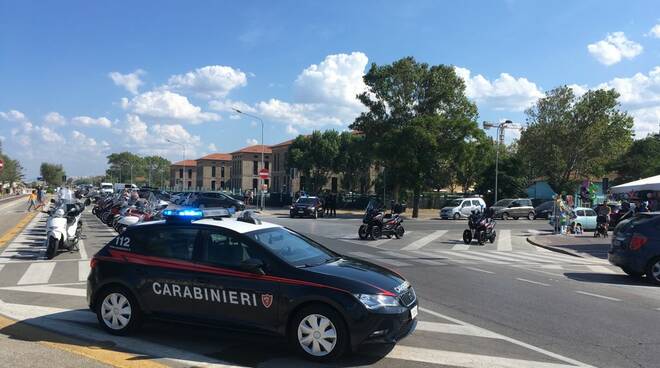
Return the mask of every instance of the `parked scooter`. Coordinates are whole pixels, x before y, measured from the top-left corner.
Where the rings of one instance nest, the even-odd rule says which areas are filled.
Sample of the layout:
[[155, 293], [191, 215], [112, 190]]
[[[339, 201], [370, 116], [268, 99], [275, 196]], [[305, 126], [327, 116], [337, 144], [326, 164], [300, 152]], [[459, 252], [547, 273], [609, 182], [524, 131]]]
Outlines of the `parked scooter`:
[[465, 244], [470, 244], [474, 238], [476, 239], [479, 245], [483, 245], [487, 239], [490, 243], [494, 243], [496, 236], [496, 232], [495, 227], [496, 223], [493, 219], [493, 213], [492, 209], [488, 209], [482, 213], [479, 211], [472, 211], [472, 212], [468, 219], [468, 229], [464, 230], [463, 235], [463, 240]]
[[399, 214], [394, 211], [386, 215], [373, 199], [368, 205], [363, 220], [363, 224], [359, 227], [358, 234], [359, 238], [364, 240], [368, 238], [373, 239], [378, 239], [382, 236], [386, 236], [388, 237], [394, 236], [398, 239], [404, 236], [405, 230], [402, 225], [403, 219]]
[[56, 255], [59, 250], [78, 251], [78, 243], [81, 237], [83, 225], [81, 218], [82, 213], [84, 209], [84, 205], [76, 200], [72, 192], [67, 189], [61, 189], [58, 200], [51, 200], [52, 205], [47, 222], [46, 253], [46, 258], [51, 259]]

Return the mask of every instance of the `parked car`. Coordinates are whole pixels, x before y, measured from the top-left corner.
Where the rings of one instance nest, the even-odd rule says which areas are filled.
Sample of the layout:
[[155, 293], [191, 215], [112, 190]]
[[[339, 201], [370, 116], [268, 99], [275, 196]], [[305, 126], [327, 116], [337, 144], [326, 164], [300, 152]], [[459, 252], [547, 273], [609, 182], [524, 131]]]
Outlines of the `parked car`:
[[525, 198], [519, 198], [517, 199], [504, 199], [500, 200], [491, 207], [493, 210], [496, 218], [500, 218], [504, 220], [511, 218], [516, 220], [521, 217], [525, 217], [532, 221], [535, 217], [535, 213], [531, 199]]
[[634, 277], [639, 277], [646, 274], [647, 280], [657, 285], [660, 285], [660, 212], [648, 212], [646, 213], [639, 213], [630, 219], [625, 220], [618, 224], [613, 231], [612, 242], [608, 254], [608, 259], [610, 263], [621, 268], [627, 274]]
[[554, 202], [555, 201], [552, 200], [544, 202], [533, 209], [535, 214], [534, 217], [536, 219], [547, 219], [552, 215], [554, 207]]
[[584, 207], [578, 207], [573, 209], [569, 222], [568, 226], [575, 232], [580, 232], [578, 228], [582, 230], [596, 230], [597, 226], [597, 214], [593, 209]]
[[313, 197], [301, 197], [296, 200], [290, 207], [290, 217], [292, 218], [297, 216], [302, 217], [311, 217], [315, 218], [319, 217], [323, 217], [323, 204], [321, 200], [317, 197], [311, 196]]
[[231, 197], [223, 193], [217, 192], [197, 192], [188, 197], [186, 204], [192, 206], [200, 208], [210, 208], [221, 207], [229, 209], [233, 208], [236, 211], [241, 211], [245, 209], [245, 205], [243, 201]]
[[465, 218], [469, 217], [472, 211], [475, 210], [483, 211], [486, 207], [485, 201], [481, 198], [458, 198], [450, 201], [441, 209], [439, 214], [442, 219], [447, 219], [451, 218], [455, 220], [465, 217]]

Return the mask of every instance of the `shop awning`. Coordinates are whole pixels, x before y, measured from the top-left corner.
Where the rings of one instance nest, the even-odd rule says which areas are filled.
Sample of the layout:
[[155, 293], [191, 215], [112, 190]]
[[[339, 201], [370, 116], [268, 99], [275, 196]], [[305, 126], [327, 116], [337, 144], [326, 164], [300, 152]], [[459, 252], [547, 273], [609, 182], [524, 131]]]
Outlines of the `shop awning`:
[[635, 181], [615, 186], [611, 188], [611, 193], [624, 193], [632, 191], [636, 192], [643, 191], [660, 191], [660, 175], [656, 175], [651, 177], [645, 178]]

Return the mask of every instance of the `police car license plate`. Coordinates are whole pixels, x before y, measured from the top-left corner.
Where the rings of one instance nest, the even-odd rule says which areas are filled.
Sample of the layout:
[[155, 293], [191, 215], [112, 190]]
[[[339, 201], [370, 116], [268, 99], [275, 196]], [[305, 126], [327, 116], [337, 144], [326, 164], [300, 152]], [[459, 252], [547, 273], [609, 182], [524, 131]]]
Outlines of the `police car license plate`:
[[415, 319], [418, 314], [418, 306], [414, 306], [411, 310], [410, 308], [411, 319]]

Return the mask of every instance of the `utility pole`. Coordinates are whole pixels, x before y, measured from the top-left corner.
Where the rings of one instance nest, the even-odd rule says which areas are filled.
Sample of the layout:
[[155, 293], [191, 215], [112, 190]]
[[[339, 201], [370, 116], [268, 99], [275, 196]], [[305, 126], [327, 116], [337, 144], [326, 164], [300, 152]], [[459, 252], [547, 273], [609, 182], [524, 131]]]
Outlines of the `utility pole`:
[[[261, 125], [261, 168], [263, 169], [265, 168], [264, 159], [264, 150], [265, 150], [263, 133], [264, 135], [264, 120], [259, 117], [242, 111], [236, 108], [232, 108], [236, 113], [248, 116], [256, 119], [260, 121]], [[264, 190], [262, 186], [265, 180], [260, 178], [259, 176], [258, 181], [260, 188], [258, 188], [261, 192], [260, 209], [263, 210], [265, 206], [265, 195]]]
[[494, 203], [497, 203], [498, 199], [498, 188], [499, 160], [499, 156], [500, 148], [504, 143], [504, 129], [515, 129], [520, 130], [521, 128], [514, 125], [511, 120], [504, 120], [506, 121], [497, 124], [484, 121], [483, 126], [484, 129], [493, 128], [497, 128], [496, 162], [495, 169], [495, 184]]

